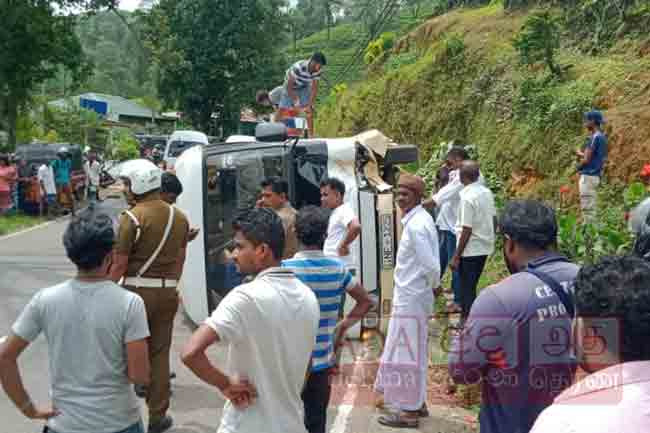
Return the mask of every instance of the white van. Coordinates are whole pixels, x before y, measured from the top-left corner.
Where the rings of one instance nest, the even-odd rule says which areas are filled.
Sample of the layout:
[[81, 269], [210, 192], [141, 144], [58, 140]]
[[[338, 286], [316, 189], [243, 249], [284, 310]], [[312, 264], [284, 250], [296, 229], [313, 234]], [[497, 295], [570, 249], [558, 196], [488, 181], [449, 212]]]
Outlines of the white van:
[[186, 150], [197, 145], [205, 146], [209, 144], [208, 138], [204, 133], [196, 131], [189, 131], [181, 130], [179, 131], [174, 131], [167, 141], [167, 142], [163, 158], [166, 163], [168, 168], [173, 168], [178, 157]]

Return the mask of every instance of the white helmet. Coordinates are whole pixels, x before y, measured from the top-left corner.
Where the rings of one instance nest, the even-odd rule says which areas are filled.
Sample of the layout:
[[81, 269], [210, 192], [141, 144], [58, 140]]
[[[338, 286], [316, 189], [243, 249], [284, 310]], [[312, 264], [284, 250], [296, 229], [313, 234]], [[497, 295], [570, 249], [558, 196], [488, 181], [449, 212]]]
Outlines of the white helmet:
[[157, 189], [161, 188], [161, 181], [162, 171], [153, 163], [145, 159], [136, 159], [124, 163], [120, 170], [119, 176], [129, 179], [131, 187], [131, 191], [136, 195], [142, 195]]

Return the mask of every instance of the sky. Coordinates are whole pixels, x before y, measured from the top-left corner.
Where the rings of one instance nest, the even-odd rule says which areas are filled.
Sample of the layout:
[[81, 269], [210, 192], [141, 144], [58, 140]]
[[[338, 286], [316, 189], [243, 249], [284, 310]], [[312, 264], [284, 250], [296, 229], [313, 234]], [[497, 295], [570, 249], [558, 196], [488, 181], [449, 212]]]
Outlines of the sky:
[[119, 4], [119, 8], [125, 10], [132, 11], [136, 9], [139, 5], [141, 0], [120, 0]]

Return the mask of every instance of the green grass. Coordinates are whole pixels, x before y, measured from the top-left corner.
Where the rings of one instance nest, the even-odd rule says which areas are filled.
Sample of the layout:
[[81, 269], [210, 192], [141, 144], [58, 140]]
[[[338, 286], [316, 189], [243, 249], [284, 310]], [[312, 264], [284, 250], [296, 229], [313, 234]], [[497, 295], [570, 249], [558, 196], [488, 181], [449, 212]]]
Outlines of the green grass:
[[12, 215], [4, 216], [0, 216], [0, 236], [8, 234], [27, 228], [40, 224], [46, 221], [46, 219], [39, 217], [31, 216], [19, 213]]

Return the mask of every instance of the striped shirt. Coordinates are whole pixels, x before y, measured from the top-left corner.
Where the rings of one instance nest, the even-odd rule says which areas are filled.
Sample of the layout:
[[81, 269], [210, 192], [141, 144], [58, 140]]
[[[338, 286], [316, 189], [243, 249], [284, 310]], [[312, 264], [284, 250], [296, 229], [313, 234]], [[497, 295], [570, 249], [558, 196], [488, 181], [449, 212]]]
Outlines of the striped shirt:
[[317, 372], [332, 367], [334, 363], [334, 354], [333, 345], [334, 331], [339, 317], [339, 313], [343, 291], [348, 291], [354, 287], [355, 281], [351, 274], [346, 268], [344, 263], [338, 259], [325, 256], [322, 251], [300, 251], [291, 259], [283, 260], [282, 266], [293, 270], [297, 278], [313, 290], [318, 300], [320, 307], [320, 318], [315, 347], [312, 356], [312, 372]]
[[290, 78], [293, 77], [295, 82], [294, 88], [296, 89], [308, 87], [312, 82], [320, 79], [321, 73], [320, 71], [311, 73], [308, 66], [310, 61], [308, 60], [302, 60], [293, 64], [287, 71], [285, 77], [285, 89], [287, 86]]

